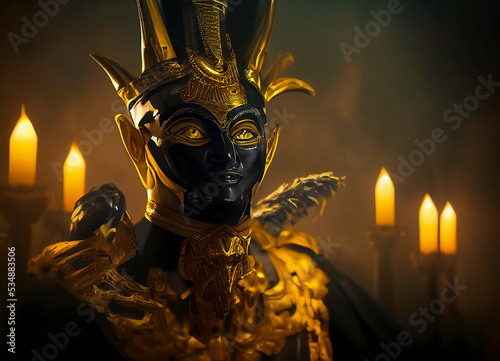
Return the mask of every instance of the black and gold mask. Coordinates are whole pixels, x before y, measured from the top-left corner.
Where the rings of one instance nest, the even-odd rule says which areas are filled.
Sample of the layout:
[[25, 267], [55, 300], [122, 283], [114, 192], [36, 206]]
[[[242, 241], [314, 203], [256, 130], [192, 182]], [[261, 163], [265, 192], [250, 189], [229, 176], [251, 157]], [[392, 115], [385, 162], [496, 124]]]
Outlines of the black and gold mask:
[[[279, 55], [267, 72], [262, 71], [273, 24], [276, 0], [252, 0], [229, 9], [226, 0], [138, 0], [142, 32], [142, 74], [135, 78], [116, 62], [98, 55], [92, 56], [109, 75], [119, 95], [127, 105], [134, 123], [121, 115], [117, 116], [117, 122], [125, 145], [148, 192], [150, 204], [146, 217], [153, 222], [162, 217], [155, 214], [156, 210], [165, 208], [183, 216], [186, 224], [195, 221], [213, 225], [240, 226], [249, 222], [252, 197], [262, 180], [273, 158], [279, 138], [279, 127], [267, 129], [266, 104], [274, 97], [287, 91], [299, 91], [314, 94], [313, 88], [300, 80], [278, 77], [294, 61], [290, 54]], [[212, 307], [218, 316], [226, 314], [230, 307], [234, 277], [240, 278], [249, 270], [248, 245], [236, 236], [219, 243], [209, 242], [211, 250], [218, 244], [220, 250], [214, 254], [222, 268], [209, 271], [231, 280], [227, 285], [200, 276], [206, 265], [200, 255], [204, 248], [185, 253], [182, 260], [191, 260], [188, 267], [184, 267], [184, 278], [192, 279], [207, 302], [215, 302]], [[232, 240], [244, 248], [244, 252], [227, 252], [222, 250], [233, 247]], [[219, 297], [215, 303], [216, 292], [228, 293]]]
[[[268, 130], [266, 139], [266, 103], [283, 92], [296, 90], [314, 94], [312, 88], [300, 80], [277, 77], [293, 60], [290, 54], [280, 55], [267, 73], [262, 71], [271, 33], [276, 1], [253, 1], [228, 9], [227, 0], [166, 0], [159, 2], [152, 0], [138, 0], [142, 32], [142, 74], [135, 78], [115, 61], [93, 54], [94, 59], [106, 70], [119, 94], [128, 106], [133, 120], [133, 126], [124, 116], [118, 116], [117, 121], [126, 147], [138, 171], [151, 199], [187, 217], [215, 224], [239, 224], [249, 216], [251, 197], [262, 180], [274, 154], [279, 135], [279, 128]], [[232, 49], [231, 35], [238, 39], [238, 49]], [[242, 19], [257, 19], [254, 24]]]

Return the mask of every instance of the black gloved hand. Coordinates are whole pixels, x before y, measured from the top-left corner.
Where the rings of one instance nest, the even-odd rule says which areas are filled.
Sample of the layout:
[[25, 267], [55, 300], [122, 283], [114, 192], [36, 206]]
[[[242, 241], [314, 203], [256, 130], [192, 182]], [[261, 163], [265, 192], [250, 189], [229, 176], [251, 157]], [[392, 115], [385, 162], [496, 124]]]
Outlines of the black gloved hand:
[[113, 184], [106, 184], [98, 188], [94, 188], [76, 202], [72, 215], [71, 220], [70, 240], [82, 240], [92, 237], [96, 231], [104, 224], [110, 223], [110, 228], [114, 227], [118, 224], [126, 209], [125, 202], [125, 198], [122, 192]]

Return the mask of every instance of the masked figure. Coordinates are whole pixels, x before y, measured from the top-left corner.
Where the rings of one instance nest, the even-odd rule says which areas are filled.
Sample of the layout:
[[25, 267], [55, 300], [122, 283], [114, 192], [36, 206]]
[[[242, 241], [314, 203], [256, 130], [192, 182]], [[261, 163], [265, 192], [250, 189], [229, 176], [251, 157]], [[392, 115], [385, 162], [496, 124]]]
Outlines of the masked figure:
[[[88, 303], [106, 318], [102, 330], [126, 360], [332, 360], [332, 325], [349, 328], [344, 319], [329, 320], [333, 311], [327, 301], [333, 292], [343, 295], [345, 291], [336, 289], [339, 280], [347, 281], [319, 256], [315, 238], [286, 228], [306, 215], [309, 207], [320, 206], [343, 182], [329, 173], [298, 179], [280, 189], [262, 202], [252, 216], [251, 201], [273, 158], [279, 138], [279, 127], [270, 128], [266, 118], [266, 104], [276, 96], [288, 91], [299, 91], [313, 95], [313, 89], [301, 80], [278, 77], [294, 60], [290, 54], [281, 54], [265, 73], [263, 67], [269, 43], [276, 5], [274, 0], [245, 1], [235, 7], [228, 7], [227, 0], [138, 0], [142, 32], [142, 74], [136, 78], [117, 63], [98, 54], [92, 56], [109, 75], [119, 95], [127, 104], [132, 121], [119, 114], [116, 119], [125, 146], [147, 191], [148, 203], [144, 219], [133, 226], [126, 212], [124, 197], [112, 184], [95, 189], [78, 201], [72, 216], [71, 241], [50, 246], [29, 264], [33, 272], [50, 269], [63, 275], [65, 287], [77, 298]], [[369, 321], [358, 328], [371, 335], [377, 334]], [[350, 301], [342, 305], [356, 314], [360, 305]], [[369, 345], [364, 336], [359, 338], [358, 352]]]

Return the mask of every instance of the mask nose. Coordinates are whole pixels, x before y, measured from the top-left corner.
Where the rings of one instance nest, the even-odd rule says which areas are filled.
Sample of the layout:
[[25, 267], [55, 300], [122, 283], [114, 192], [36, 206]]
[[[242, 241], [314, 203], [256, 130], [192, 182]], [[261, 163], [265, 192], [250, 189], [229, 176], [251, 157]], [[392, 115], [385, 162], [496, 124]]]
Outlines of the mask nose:
[[226, 134], [221, 134], [219, 138], [213, 143], [213, 147], [208, 155], [208, 160], [211, 165], [221, 169], [240, 167], [241, 161], [233, 143]]

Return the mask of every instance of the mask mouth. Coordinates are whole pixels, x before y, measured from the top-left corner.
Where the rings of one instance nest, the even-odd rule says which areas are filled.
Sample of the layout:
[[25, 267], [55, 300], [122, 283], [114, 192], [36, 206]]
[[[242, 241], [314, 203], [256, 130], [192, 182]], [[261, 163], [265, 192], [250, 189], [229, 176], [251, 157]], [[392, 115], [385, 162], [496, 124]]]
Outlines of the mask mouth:
[[216, 175], [217, 179], [223, 184], [227, 186], [233, 186], [239, 183], [243, 178], [243, 176], [239, 173], [232, 171], [221, 171], [223, 172], [218, 172]]

